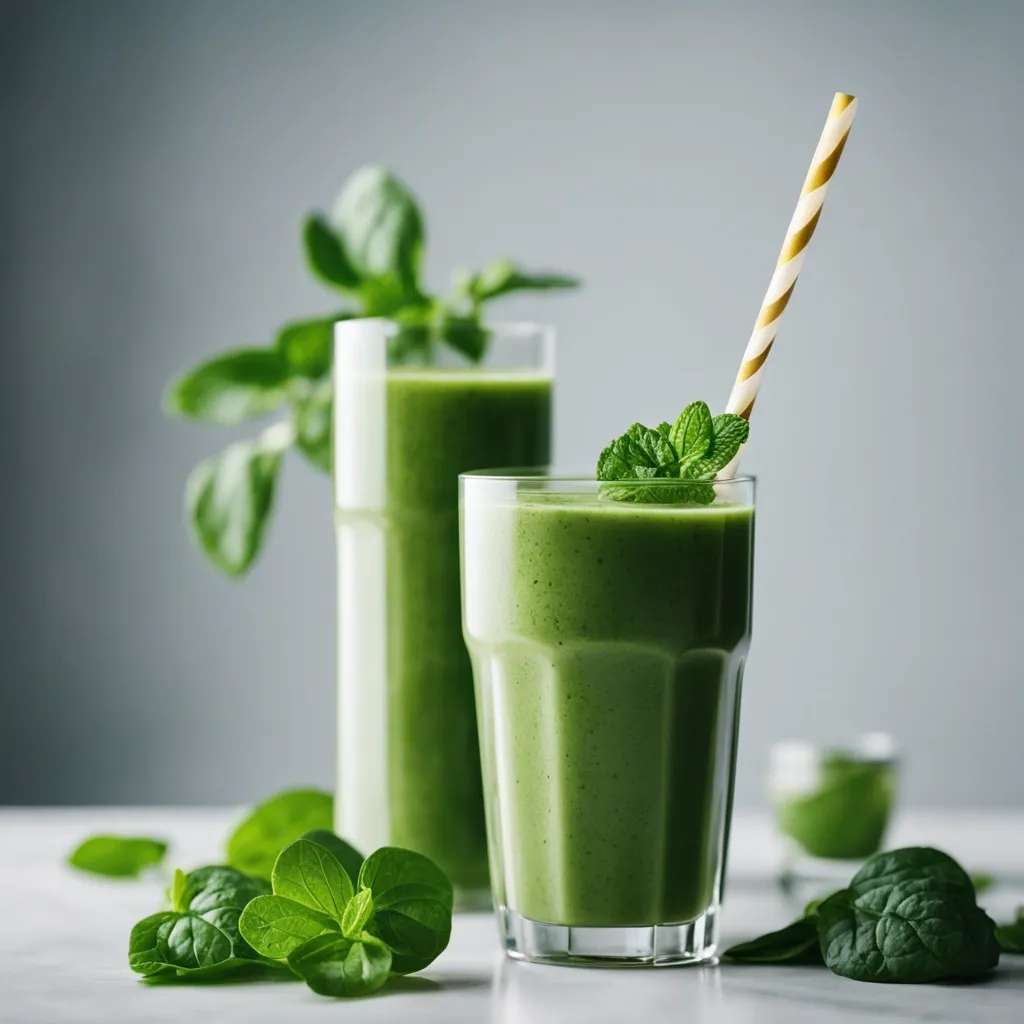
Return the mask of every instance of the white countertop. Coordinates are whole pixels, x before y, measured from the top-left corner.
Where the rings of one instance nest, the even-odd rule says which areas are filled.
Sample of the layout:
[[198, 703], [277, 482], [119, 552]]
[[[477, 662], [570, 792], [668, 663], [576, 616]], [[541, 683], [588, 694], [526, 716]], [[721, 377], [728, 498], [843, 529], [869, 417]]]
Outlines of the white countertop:
[[[392, 983], [381, 993], [362, 1000], [338, 1001], [320, 998], [298, 983], [260, 982], [239, 984], [147, 986], [127, 969], [127, 938], [134, 921], [160, 908], [163, 881], [117, 882], [86, 876], [64, 867], [63, 857], [85, 835], [98, 831], [159, 835], [173, 842], [169, 864], [186, 868], [215, 861], [233, 815], [221, 809], [0, 809], [0, 1021], [4, 1024], [63, 1024], [67, 1022], [164, 1022], [207, 1019], [218, 1024], [307, 1021], [400, 1022], [500, 1022], [504, 1024], [598, 1024], [605, 1021], [753, 1024], [831, 1024], [916, 1021], [995, 1024], [1024, 1021], [1024, 957], [1006, 957], [991, 980], [975, 985], [889, 986], [858, 983], [838, 978], [822, 967], [723, 967], [601, 970], [538, 966], [510, 962], [501, 954], [493, 921], [488, 914], [458, 915], [448, 951], [422, 975]], [[724, 915], [725, 944], [789, 922], [795, 910], [770, 882], [779, 851], [765, 818], [740, 814], [734, 826], [729, 890]], [[917, 842], [940, 846], [961, 859], [967, 870], [1024, 873], [1024, 813], [905, 815], [893, 836], [896, 845]], [[1000, 885], [983, 899], [994, 916], [1006, 919], [1024, 893]]]

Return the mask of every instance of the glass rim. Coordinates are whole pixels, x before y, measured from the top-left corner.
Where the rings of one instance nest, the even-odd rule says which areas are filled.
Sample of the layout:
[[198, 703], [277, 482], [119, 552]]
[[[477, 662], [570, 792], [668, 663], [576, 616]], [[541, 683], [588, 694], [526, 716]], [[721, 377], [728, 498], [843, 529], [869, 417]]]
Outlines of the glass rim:
[[[553, 338], [557, 328], [553, 323], [534, 320], [514, 319], [486, 322], [479, 324], [483, 329], [491, 333], [500, 333], [508, 337], [528, 338], [539, 335]], [[405, 329], [421, 325], [406, 323], [388, 316], [377, 316], [373, 317], [355, 317], [345, 318], [334, 321], [334, 327], [349, 324], [364, 324], [368, 322], [375, 322], [390, 328]]]
[[756, 483], [757, 476], [750, 474], [704, 481], [690, 481], [675, 477], [660, 477], [641, 479], [599, 480], [594, 474], [556, 470], [552, 471], [549, 467], [515, 467], [471, 470], [459, 474], [459, 479], [469, 481], [532, 482], [539, 481], [570, 484], [603, 484], [627, 487], [676, 487], [684, 483], [701, 483], [713, 486]]

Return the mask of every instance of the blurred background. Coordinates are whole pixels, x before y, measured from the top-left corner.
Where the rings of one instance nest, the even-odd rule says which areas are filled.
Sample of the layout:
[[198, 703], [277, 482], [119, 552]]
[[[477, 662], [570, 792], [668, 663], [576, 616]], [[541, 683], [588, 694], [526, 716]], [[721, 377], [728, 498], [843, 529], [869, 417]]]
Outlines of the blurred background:
[[328, 479], [290, 458], [263, 558], [244, 584], [225, 582], [192, 548], [182, 524], [182, 486], [190, 468], [232, 435], [162, 418], [158, 401], [169, 378], [221, 348], [266, 343], [283, 320], [331, 311], [338, 303], [306, 273], [298, 240], [303, 214], [329, 205], [348, 172], [371, 160], [391, 167], [417, 192], [428, 219], [427, 281], [445, 291], [451, 270], [506, 254], [531, 267], [577, 272], [587, 284], [577, 295], [510, 301], [497, 313], [553, 320], [560, 332], [555, 453], [562, 465], [586, 466], [629, 421], [670, 419], [694, 397], [723, 406], [834, 90], [856, 93], [861, 108], [770, 364], [744, 467], [761, 475], [754, 642], [745, 691], [737, 804], [759, 805], [768, 747], [779, 738], [845, 740], [870, 727], [891, 730], [908, 755], [903, 802], [915, 806], [1024, 806], [1024, 688], [1015, 637], [1021, 624], [1021, 343], [1018, 323], [1024, 268], [1024, 207], [1017, 181], [1024, 152], [1024, 6], [1018, 2], [543, 2], [53, 2], [0, 2], [0, 339], [4, 468], [0, 803], [227, 803], [251, 800], [292, 783], [334, 784], [333, 546]]

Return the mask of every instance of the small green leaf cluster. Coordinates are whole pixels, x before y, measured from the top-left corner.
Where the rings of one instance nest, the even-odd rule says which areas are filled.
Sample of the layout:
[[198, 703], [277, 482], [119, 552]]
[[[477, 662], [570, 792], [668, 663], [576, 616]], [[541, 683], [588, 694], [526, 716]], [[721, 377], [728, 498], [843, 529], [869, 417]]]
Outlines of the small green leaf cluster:
[[198, 465], [187, 481], [185, 500], [187, 522], [196, 545], [214, 566], [230, 577], [240, 577], [250, 569], [262, 547], [285, 451], [296, 448], [313, 467], [328, 473], [331, 467], [332, 382], [330, 378], [334, 322], [355, 317], [387, 316], [402, 328], [393, 343], [395, 359], [430, 364], [440, 345], [456, 350], [472, 363], [483, 358], [489, 339], [482, 308], [491, 300], [516, 292], [576, 288], [580, 282], [566, 275], [527, 272], [506, 259], [496, 260], [479, 272], [457, 271], [451, 298], [429, 294], [422, 281], [421, 268], [425, 239], [424, 219], [413, 194], [397, 177], [379, 166], [365, 166], [349, 177], [329, 214], [310, 214], [303, 224], [302, 243], [311, 274], [342, 297], [347, 305], [328, 315], [285, 323], [269, 345], [230, 350], [192, 368], [168, 387], [164, 402], [166, 413], [216, 425], [234, 425], [281, 410], [284, 418], [251, 440], [236, 442]]
[[1014, 955], [1024, 955], [1024, 905], [1017, 909], [1015, 920], [1009, 924], [998, 926], [996, 930], [996, 937], [1002, 952]]
[[979, 906], [973, 882], [960, 865], [945, 853], [928, 847], [912, 847], [876, 854], [857, 872], [847, 888], [807, 907], [799, 920], [781, 930], [728, 949], [722, 958], [739, 963], [807, 964], [823, 963], [839, 976], [859, 981], [883, 983], [918, 983], [972, 979], [985, 975], [999, 964], [1000, 947], [995, 924]]
[[749, 423], [740, 416], [727, 413], [713, 417], [707, 404], [699, 400], [687, 406], [672, 425], [663, 422], [655, 429], [636, 423], [601, 452], [597, 466], [597, 480], [604, 481], [680, 480], [679, 485], [623, 486], [606, 486], [601, 489], [602, 495], [613, 500], [653, 503], [690, 503], [709, 504], [715, 500], [715, 489], [710, 483], [733, 459], [749, 436]]

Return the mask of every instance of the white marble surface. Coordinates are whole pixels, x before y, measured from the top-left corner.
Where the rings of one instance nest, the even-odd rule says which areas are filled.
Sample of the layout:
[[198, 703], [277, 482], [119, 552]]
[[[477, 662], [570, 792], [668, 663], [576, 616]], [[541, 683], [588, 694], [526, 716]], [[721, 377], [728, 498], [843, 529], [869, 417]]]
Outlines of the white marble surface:
[[[595, 1024], [615, 1021], [749, 1024], [832, 1024], [915, 1021], [998, 1024], [1024, 1021], [1024, 958], [1005, 958], [991, 981], [976, 985], [884, 986], [855, 983], [834, 976], [824, 968], [719, 967], [616, 970], [573, 969], [512, 963], [501, 956], [490, 914], [458, 916], [449, 950], [427, 971], [366, 1000], [334, 1001], [316, 996], [300, 984], [273, 982], [195, 986], [147, 986], [129, 972], [126, 961], [127, 936], [134, 921], [159, 908], [165, 881], [115, 882], [83, 876], [63, 866], [63, 856], [82, 836], [100, 830], [164, 836], [174, 843], [170, 863], [188, 868], [215, 860], [232, 815], [222, 810], [126, 809], [7, 809], [0, 811], [0, 1018], [3, 1024], [62, 1024], [66, 1022], [164, 1022], [205, 1019], [219, 1024], [305, 1021], [412, 1022], [500, 1022], [504, 1024]], [[769, 882], [778, 851], [765, 819], [741, 814], [735, 823], [729, 893], [724, 917], [725, 941], [735, 941], [787, 922], [794, 910]], [[970, 870], [1024, 873], [1024, 814], [913, 815], [899, 822], [895, 842], [929, 842], [958, 855]], [[1001, 885], [986, 898], [991, 913], [1003, 918], [1024, 895]]]

